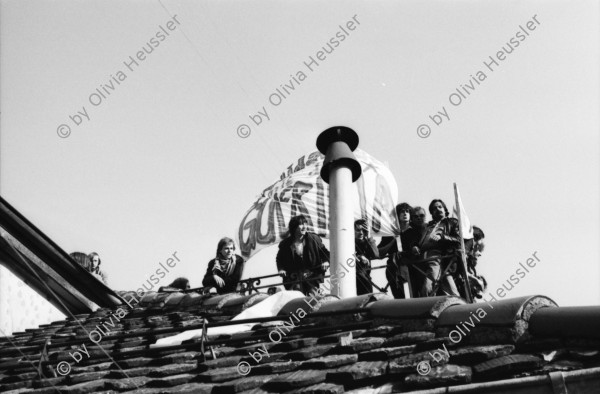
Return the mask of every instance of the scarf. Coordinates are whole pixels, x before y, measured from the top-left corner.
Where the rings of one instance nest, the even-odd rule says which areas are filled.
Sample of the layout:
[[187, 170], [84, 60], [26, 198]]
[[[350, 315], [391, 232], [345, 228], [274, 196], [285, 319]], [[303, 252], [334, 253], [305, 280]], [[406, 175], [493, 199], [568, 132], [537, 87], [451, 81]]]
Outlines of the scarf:
[[217, 269], [221, 271], [227, 276], [231, 276], [233, 273], [235, 269], [236, 264], [235, 260], [235, 256], [234, 256], [230, 259], [223, 259], [223, 258], [219, 256], [218, 255], [216, 259], [218, 264], [219, 265], [215, 265], [215, 269]]

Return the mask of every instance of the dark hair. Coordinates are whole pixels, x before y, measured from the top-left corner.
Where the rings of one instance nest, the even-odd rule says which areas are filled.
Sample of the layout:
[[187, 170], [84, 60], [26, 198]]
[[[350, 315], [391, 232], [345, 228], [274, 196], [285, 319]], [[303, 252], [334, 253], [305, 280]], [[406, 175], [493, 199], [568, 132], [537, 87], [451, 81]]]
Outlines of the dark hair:
[[359, 219], [354, 222], [354, 225], [355, 229], [358, 225], [364, 232], [368, 233], [368, 231], [367, 220], [363, 219]]
[[367, 223], [368, 222], [364, 219], [359, 219], [354, 222], [354, 226], [360, 225], [361, 226], [365, 226]]
[[267, 294], [272, 295], [277, 293], [281, 291], [278, 287], [269, 287], [267, 291]]
[[400, 215], [402, 210], [408, 210], [409, 212], [410, 218], [412, 218], [414, 211], [413, 207], [409, 204], [405, 202], [396, 205], [395, 209], [395, 213], [398, 219], [400, 218]]
[[477, 227], [478, 226], [473, 226], [473, 232], [474, 240], [477, 241], [478, 241], [485, 238], [485, 235], [481, 228]]
[[430, 214], [433, 215], [432, 211], [433, 211], [434, 204], [438, 202], [441, 203], [444, 209], [445, 213], [445, 217], [449, 217], [449, 212], [445, 203], [440, 199], [435, 199], [431, 201], [431, 202], [428, 209]]
[[297, 228], [302, 224], [306, 224], [309, 222], [308, 221], [305, 216], [301, 215], [299, 215], [291, 218], [288, 225], [289, 235], [292, 236], [294, 235]]
[[220, 252], [223, 247], [229, 244], [233, 244], [234, 249], [235, 251], [236, 246], [234, 240], [228, 237], [223, 237], [218, 243], [216, 254], [218, 258]]
[[183, 290], [185, 290], [189, 288], [190, 287], [188, 278], [183, 277], [179, 277], [174, 280], [170, 285], [169, 283], [169, 287], [176, 288]]
[[88, 257], [85, 253], [79, 252], [73, 252], [69, 254], [71, 258], [75, 260], [77, 263], [83, 267], [87, 267], [88, 263]]

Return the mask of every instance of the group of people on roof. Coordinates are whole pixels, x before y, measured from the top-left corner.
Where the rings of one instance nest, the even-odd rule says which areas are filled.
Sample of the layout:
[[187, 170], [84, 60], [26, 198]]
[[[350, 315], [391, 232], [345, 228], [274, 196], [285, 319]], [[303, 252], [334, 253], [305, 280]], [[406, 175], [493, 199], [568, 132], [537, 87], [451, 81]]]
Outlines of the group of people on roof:
[[[428, 223], [425, 208], [413, 207], [406, 203], [397, 205], [394, 212], [398, 217], [400, 228], [400, 247], [395, 237], [383, 237], [378, 245], [369, 235], [367, 220], [360, 219], [354, 222], [356, 269], [356, 286], [358, 295], [373, 293], [374, 286], [371, 276], [371, 261], [387, 258], [386, 275], [391, 292], [395, 298], [424, 297], [439, 295], [465, 296], [467, 285], [475, 297], [480, 297], [486, 286], [485, 278], [477, 275], [476, 269], [477, 261], [484, 248], [484, 233], [480, 228], [473, 226], [474, 238], [465, 240], [467, 270], [462, 269], [461, 240], [457, 219], [451, 218], [444, 202], [436, 198], [427, 207], [432, 219]], [[276, 258], [277, 272], [282, 277], [285, 290], [298, 290], [306, 294], [313, 292], [323, 283], [329, 266], [330, 253], [318, 235], [310, 231], [307, 217], [300, 215], [291, 218], [288, 227], [288, 236], [280, 242]], [[210, 261], [202, 283], [206, 287], [213, 287], [221, 294], [239, 291], [245, 262], [241, 256], [235, 254], [235, 242], [230, 238], [222, 238], [218, 244], [215, 258]]]
[[468, 285], [474, 296], [479, 298], [487, 285], [485, 279], [477, 274], [476, 268], [477, 262], [484, 248], [484, 232], [479, 228], [473, 225], [473, 238], [464, 240], [466, 256], [466, 271], [462, 270], [462, 256], [456, 253], [462, 248], [458, 220], [450, 217], [446, 204], [441, 199], [433, 199], [428, 208], [432, 220], [427, 222], [425, 209], [421, 207], [412, 207], [407, 203], [398, 204], [395, 209], [400, 225], [400, 238], [402, 252], [398, 250], [396, 239], [389, 237], [383, 237], [379, 245], [380, 257], [388, 257], [386, 276], [394, 298], [405, 298], [405, 283], [409, 284], [414, 297], [424, 297], [442, 294], [464, 296]]
[[[374, 287], [379, 291], [386, 291], [373, 284], [371, 274], [372, 260], [387, 259], [385, 275], [392, 294], [395, 298], [424, 297], [439, 295], [453, 295], [465, 297], [468, 286], [473, 296], [480, 298], [487, 284], [484, 278], [478, 275], [476, 269], [477, 261], [484, 249], [484, 232], [479, 228], [473, 225], [473, 238], [464, 240], [466, 255], [466, 271], [463, 267], [462, 256], [457, 252], [462, 248], [458, 220], [450, 217], [446, 204], [441, 199], [434, 199], [427, 207], [432, 220], [427, 222], [427, 214], [424, 208], [403, 203], [396, 206], [394, 211], [399, 223], [399, 237], [383, 237], [378, 245], [370, 235], [367, 220], [361, 219], [354, 221], [356, 282], [357, 295], [373, 293]], [[330, 253], [318, 234], [309, 231], [309, 223], [306, 217], [300, 215], [291, 218], [288, 225], [288, 236], [280, 242], [276, 258], [276, 268], [286, 290], [297, 290], [309, 295], [323, 283], [329, 268]], [[244, 271], [245, 259], [235, 253], [236, 247], [233, 239], [226, 237], [218, 241], [215, 258], [209, 261], [202, 283], [205, 288], [215, 288], [220, 295], [242, 290], [240, 282]], [[106, 275], [100, 270], [101, 258], [96, 252], [86, 255], [79, 253], [72, 254], [88, 271], [106, 283]], [[167, 287], [185, 290], [190, 288], [189, 279], [178, 278]]]
[[[306, 294], [319, 287], [329, 266], [329, 252], [318, 235], [308, 231], [308, 221], [304, 216], [300, 215], [291, 218], [288, 227], [289, 236], [280, 242], [276, 260], [277, 269], [279, 274], [283, 279], [283, 284], [286, 290], [299, 290]], [[218, 242], [216, 257], [209, 262], [206, 273], [202, 282], [203, 286], [216, 288], [219, 295], [240, 290], [239, 283], [241, 279], [245, 262], [241, 256], [235, 254], [235, 242], [230, 238], [223, 238]]]

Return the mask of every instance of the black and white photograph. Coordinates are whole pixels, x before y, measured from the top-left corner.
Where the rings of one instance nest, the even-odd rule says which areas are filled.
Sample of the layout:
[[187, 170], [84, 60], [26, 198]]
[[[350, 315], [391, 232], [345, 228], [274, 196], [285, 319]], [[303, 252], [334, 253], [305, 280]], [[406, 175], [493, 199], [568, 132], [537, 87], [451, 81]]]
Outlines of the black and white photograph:
[[0, 393], [92, 393], [428, 393], [600, 393], [600, 3], [596, 0], [419, 1], [131, 0], [0, 0]]

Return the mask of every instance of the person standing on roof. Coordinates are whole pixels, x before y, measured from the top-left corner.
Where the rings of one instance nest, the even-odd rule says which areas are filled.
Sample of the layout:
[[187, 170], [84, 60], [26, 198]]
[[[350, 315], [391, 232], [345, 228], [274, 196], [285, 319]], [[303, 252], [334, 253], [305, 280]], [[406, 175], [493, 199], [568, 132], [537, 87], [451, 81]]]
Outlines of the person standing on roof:
[[371, 268], [371, 260], [375, 259], [379, 259], [379, 252], [375, 240], [369, 237], [369, 233], [367, 223], [365, 219], [359, 219], [354, 222], [355, 240], [356, 266], [356, 281], [357, 295], [360, 295], [373, 293], [373, 286], [370, 274]]
[[[417, 246], [424, 234], [427, 228], [426, 212], [424, 208], [420, 206], [413, 207], [413, 213], [411, 216], [411, 227], [407, 232], [403, 233], [404, 237], [402, 241], [404, 252], [402, 258], [410, 262], [419, 257], [412, 252], [413, 246]], [[421, 273], [416, 270], [414, 266], [408, 265], [410, 276], [411, 288], [413, 293], [413, 297], [425, 297], [428, 295], [421, 293], [425, 279]]]
[[[386, 269], [385, 273], [393, 296], [397, 299], [405, 297], [403, 289], [403, 282], [408, 281], [408, 268], [399, 264], [399, 251], [396, 238], [392, 236], [383, 236], [378, 246], [379, 255], [383, 258], [389, 257], [386, 263]], [[397, 205], [390, 215], [398, 219], [399, 227], [399, 234], [401, 238], [402, 248], [404, 250], [404, 233], [410, 229], [410, 220], [412, 216], [412, 208], [408, 203], [404, 202]]]
[[476, 267], [479, 259], [485, 247], [484, 239], [485, 235], [482, 229], [474, 225], [473, 228], [473, 239], [465, 240], [465, 249], [467, 253], [467, 258], [468, 282], [470, 286], [472, 294], [474, 298], [483, 298], [483, 293], [487, 288], [487, 282], [485, 278], [477, 273]]
[[88, 262], [85, 268], [91, 273], [104, 283], [107, 284], [107, 276], [104, 272], [100, 270], [101, 260], [99, 254], [94, 251], [87, 256]]
[[421, 292], [422, 295], [429, 296], [434, 296], [433, 291], [433, 282], [440, 281], [442, 292], [446, 295], [459, 295], [458, 291], [453, 278], [449, 273], [442, 275], [442, 255], [449, 250], [457, 250], [460, 246], [460, 240], [458, 220], [449, 217], [449, 212], [444, 202], [439, 199], [433, 199], [429, 206], [429, 211], [433, 220], [429, 222], [421, 239], [418, 245], [412, 247], [412, 253], [419, 256], [423, 259], [428, 259], [425, 271], [426, 275]]
[[[307, 295], [318, 288], [320, 283], [324, 282], [323, 278], [329, 266], [329, 251], [323, 244], [321, 238], [316, 234], [308, 231], [308, 221], [302, 214], [291, 218], [288, 226], [289, 234], [287, 238], [280, 242], [276, 260], [278, 272], [284, 279], [284, 287], [288, 290], [298, 290]], [[297, 282], [295, 283], [285, 283], [287, 282]]]
[[238, 290], [238, 285], [242, 275], [245, 262], [241, 256], [235, 254], [236, 244], [231, 238], [225, 237], [220, 240], [217, 247], [216, 257], [209, 262], [207, 271], [202, 282], [204, 287], [215, 287], [218, 294], [232, 293]]
[[481, 228], [473, 225], [473, 238], [464, 241], [465, 243], [465, 249], [467, 253], [467, 265], [468, 269], [471, 274], [477, 275], [476, 266], [479, 258], [484, 250], [485, 246], [484, 239], [485, 235]]

